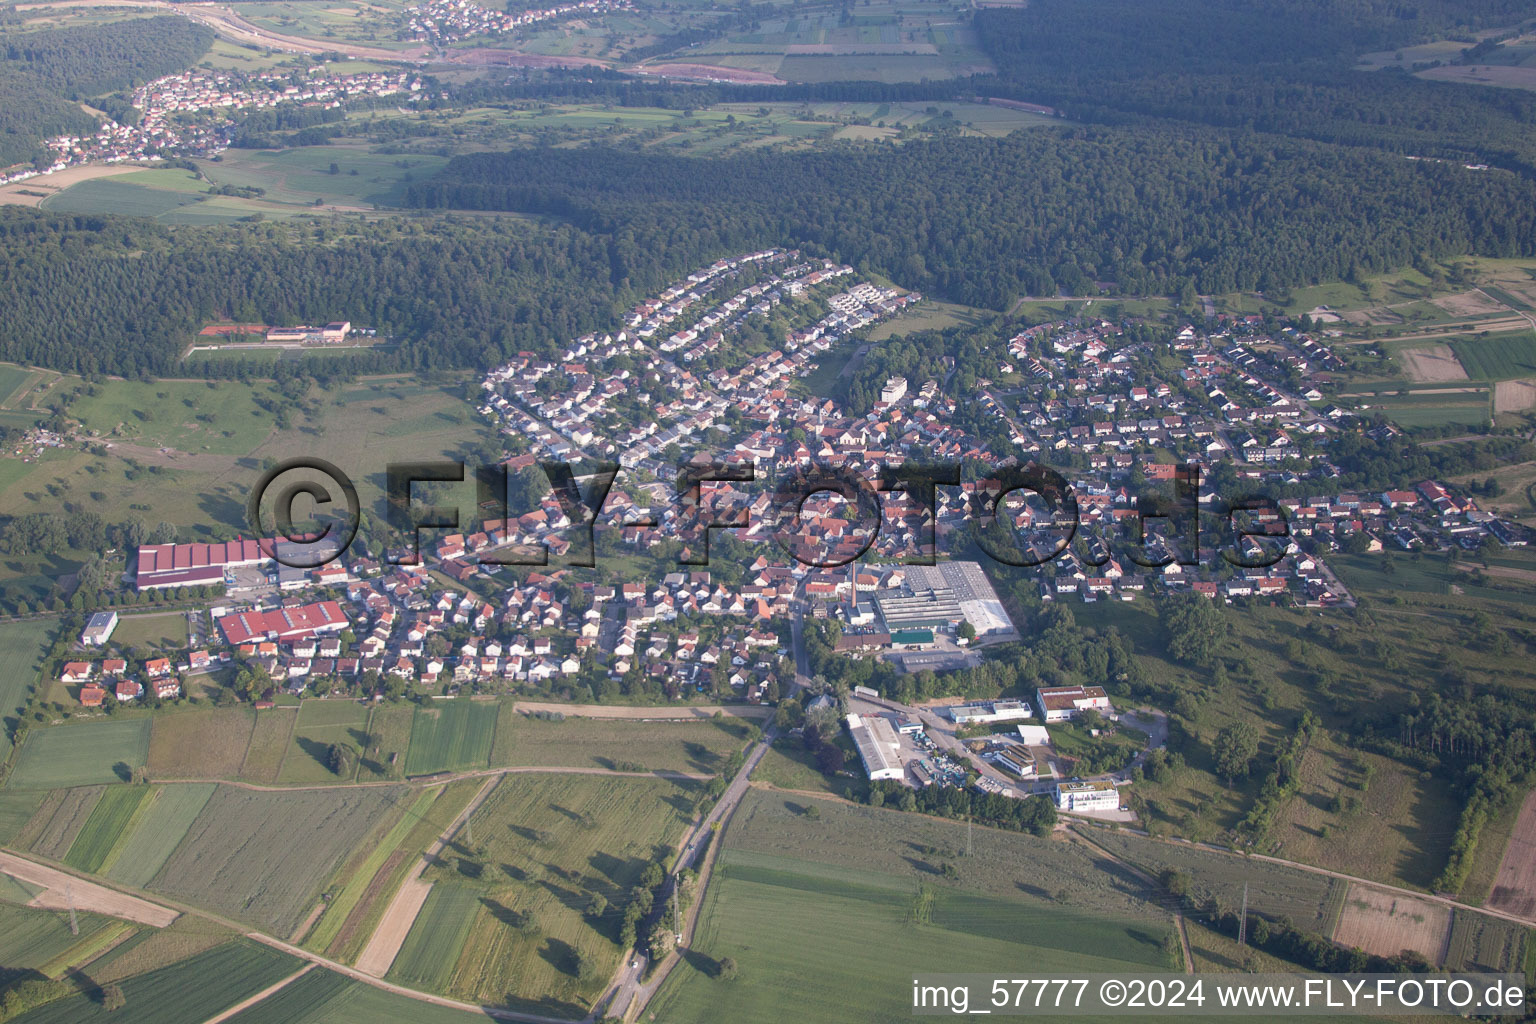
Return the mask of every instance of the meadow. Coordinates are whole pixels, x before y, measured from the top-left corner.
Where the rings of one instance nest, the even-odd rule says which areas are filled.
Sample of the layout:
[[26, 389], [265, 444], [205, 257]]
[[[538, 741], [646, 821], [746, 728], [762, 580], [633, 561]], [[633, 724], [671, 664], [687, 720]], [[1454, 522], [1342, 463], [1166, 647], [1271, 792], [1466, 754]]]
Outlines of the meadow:
[[700, 773], [717, 773], [728, 756], [745, 744], [745, 724], [739, 719], [692, 721], [644, 721], [569, 717], [560, 723], [518, 714], [512, 701], [502, 705], [490, 760], [493, 766], [546, 766], [619, 768], [624, 765], [638, 765], [644, 771], [667, 770]]
[[439, 772], [488, 767], [497, 721], [499, 704], [460, 699], [434, 702], [432, 706], [417, 709], [413, 720], [410, 743], [406, 758], [406, 773], [411, 776], [435, 774]]
[[[668, 860], [691, 814], [698, 786], [692, 783], [597, 776], [507, 775], [459, 833], [441, 862], [425, 876], [435, 884], [428, 905], [411, 930], [390, 977], [410, 977], [456, 998], [560, 1016], [581, 1016], [619, 963], [619, 910], [611, 910], [595, 923], [584, 912], [596, 892], [618, 907], [649, 863]], [[574, 966], [578, 952], [596, 964], [590, 977], [578, 977]], [[460, 927], [459, 913], [470, 915], [469, 927]]]
[[6, 672], [0, 673], [0, 763], [9, 757], [12, 749], [11, 732], [27, 702], [31, 689], [37, 684], [42, 657], [50, 645], [52, 632], [57, 626], [51, 619], [0, 623], [0, 663], [7, 666]]
[[370, 709], [360, 702], [349, 700], [306, 700], [301, 705], [289, 748], [283, 760], [277, 779], [281, 784], [337, 784], [353, 781], [356, 774], [355, 764], [346, 778], [338, 777], [326, 762], [331, 744], [350, 744], [361, 750], [365, 744]]
[[256, 712], [245, 706], [223, 708], [178, 710], [174, 713], [162, 712], [153, 716], [147, 769], [150, 777], [156, 780], [182, 778], [205, 779], [234, 778], [240, 776], [258, 716]]
[[[39, 462], [0, 461], [0, 514], [13, 515], [52, 510], [65, 501], [92, 508], [110, 523], [136, 518], [170, 522], [181, 529], [183, 540], [223, 540], [249, 531], [245, 503], [266, 458], [281, 459], [297, 453], [322, 455], [353, 476], [364, 503], [382, 518], [385, 463], [452, 455], [483, 436], [487, 424], [463, 398], [457, 374], [432, 383], [398, 377], [368, 378], [327, 388], [316, 385], [298, 402], [285, 399], [269, 383], [101, 381], [88, 387], [77, 378], [59, 378], [49, 401], [79, 390], [68, 411], [105, 444], [93, 450], [66, 449], [49, 452]], [[8, 556], [0, 560], [0, 589], [32, 601], [45, 595], [57, 577], [73, 571], [90, 552], [65, 551], [52, 555]], [[275, 409], [286, 407], [292, 425], [278, 430]], [[3, 476], [13, 466], [21, 473], [13, 482]], [[143, 421], [133, 410], [146, 410], [153, 419]]]
[[285, 937], [292, 933], [317, 901], [321, 889], [351, 851], [370, 833], [390, 806], [402, 799], [403, 790], [393, 787], [283, 792], [252, 791], [221, 785], [195, 819], [184, 838], [148, 886], [150, 890], [201, 905]]
[[133, 769], [143, 767], [147, 760], [152, 720], [144, 718], [71, 724], [30, 730], [7, 785], [19, 789], [45, 789], [129, 781]]
[[127, 647], [137, 646], [152, 650], [175, 652], [185, 650], [188, 645], [188, 631], [186, 613], [179, 611], [146, 614], [120, 614], [118, 626], [113, 632], [112, 641]]
[[[757, 790], [748, 794], [726, 832], [715, 879], [707, 892], [693, 946], [651, 1005], [660, 1020], [776, 1022], [794, 1014], [793, 1006], [816, 1006], [818, 1021], [884, 1021], [910, 1012], [910, 980], [914, 974], [969, 971], [1025, 964], [1038, 971], [1162, 971], [1171, 967], [1171, 920], [1138, 880], [1082, 845], [977, 828], [967, 857], [965, 825], [836, 802], [808, 801]], [[730, 981], [717, 978], [718, 962], [728, 957], [737, 962], [740, 974]], [[957, 880], [943, 880], [941, 862], [959, 870]]]

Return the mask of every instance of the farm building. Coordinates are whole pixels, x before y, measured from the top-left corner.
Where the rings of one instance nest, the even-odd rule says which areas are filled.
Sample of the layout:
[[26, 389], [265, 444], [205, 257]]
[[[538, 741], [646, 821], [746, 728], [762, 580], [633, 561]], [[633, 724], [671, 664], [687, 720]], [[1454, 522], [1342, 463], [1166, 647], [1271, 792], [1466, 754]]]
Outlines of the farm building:
[[81, 642], [88, 645], [101, 646], [107, 643], [118, 622], [118, 614], [114, 611], [93, 613], [81, 635]]
[[1119, 795], [1113, 783], [1102, 780], [1095, 781], [1058, 783], [1056, 787], [1058, 809], [1069, 811], [1085, 812], [1115, 810], [1119, 808]]
[[1043, 721], [1049, 723], [1069, 720], [1082, 711], [1090, 709], [1103, 712], [1112, 710], [1104, 688], [1093, 686], [1066, 686], [1037, 689], [1037, 696]]
[[863, 717], [857, 714], [848, 714], [846, 721], [867, 775], [872, 781], [886, 779], [900, 780], [905, 776], [898, 754], [899, 741], [894, 729], [885, 718], [878, 716]]

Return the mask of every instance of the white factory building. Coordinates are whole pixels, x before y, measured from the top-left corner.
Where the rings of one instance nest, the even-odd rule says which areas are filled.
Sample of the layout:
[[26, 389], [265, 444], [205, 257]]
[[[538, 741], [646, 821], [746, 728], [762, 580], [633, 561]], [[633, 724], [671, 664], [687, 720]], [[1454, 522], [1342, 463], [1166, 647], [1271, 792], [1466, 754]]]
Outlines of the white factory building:
[[846, 721], [869, 780], [903, 780], [904, 772], [898, 753], [899, 743], [896, 731], [888, 720], [881, 716], [861, 716], [857, 714], [848, 714]]
[[1056, 793], [1058, 808], [1063, 811], [1088, 812], [1118, 810], [1120, 804], [1119, 795], [1113, 783], [1106, 780], [1095, 781], [1063, 782], [1056, 785]]

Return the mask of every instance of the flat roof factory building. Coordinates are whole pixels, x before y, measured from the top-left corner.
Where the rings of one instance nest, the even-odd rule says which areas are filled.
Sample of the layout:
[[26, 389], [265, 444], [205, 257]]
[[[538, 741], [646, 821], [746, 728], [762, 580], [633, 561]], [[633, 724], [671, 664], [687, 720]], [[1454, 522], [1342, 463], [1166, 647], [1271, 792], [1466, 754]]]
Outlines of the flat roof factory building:
[[898, 755], [899, 743], [895, 730], [884, 717], [849, 714], [846, 721], [869, 780], [903, 780], [904, 771]]

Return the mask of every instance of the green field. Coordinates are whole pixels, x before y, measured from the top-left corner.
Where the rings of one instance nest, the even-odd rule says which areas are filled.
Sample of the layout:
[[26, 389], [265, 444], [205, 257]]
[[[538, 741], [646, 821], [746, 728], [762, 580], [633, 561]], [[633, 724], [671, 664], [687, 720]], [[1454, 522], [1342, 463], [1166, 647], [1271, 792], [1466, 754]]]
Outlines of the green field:
[[184, 452], [244, 455], [260, 444], [273, 430], [272, 414], [258, 406], [256, 398], [281, 400], [274, 390], [264, 385], [244, 385], [232, 382], [160, 382], [112, 381], [90, 386], [69, 407], [69, 415], [80, 421], [82, 428], [98, 437], [127, 439], [145, 446], [172, 448]]
[[77, 834], [63, 859], [65, 863], [87, 873], [99, 873], [117, 842], [125, 836], [132, 821], [147, 798], [153, 798], [153, 793], [145, 787], [110, 787], [101, 796], [84, 825]]
[[197, 202], [200, 198], [197, 194], [161, 184], [137, 184], [124, 181], [122, 177], [108, 177], [81, 181], [44, 200], [41, 205], [51, 213], [97, 214], [109, 212], [124, 215], [156, 218]]
[[110, 924], [111, 919], [91, 914], [77, 914], [80, 936], [72, 935], [68, 913], [18, 906], [0, 899], [0, 982], [12, 971], [39, 970]]
[[266, 792], [220, 785], [149, 885], [150, 890], [208, 907], [286, 938], [315, 906], [321, 890], [350, 852], [372, 831], [391, 805], [404, 797], [406, 791], [393, 787]]
[[0, 762], [7, 758], [12, 750], [11, 731], [27, 701], [30, 689], [37, 681], [42, 657], [48, 648], [55, 625], [54, 621], [43, 619], [0, 624], [0, 665], [5, 666], [0, 672]]
[[15, 791], [5, 790], [0, 792], [0, 845], [7, 845], [11, 843], [37, 810], [47, 794], [42, 790], [24, 791]]
[[184, 651], [188, 644], [188, 630], [186, 616], [183, 611], [137, 615], [120, 615], [119, 623], [112, 636], [112, 641], [125, 647], [139, 646], [153, 650], [172, 652]]
[[[727, 832], [715, 880], [706, 894], [700, 924], [688, 956], [663, 986], [652, 1008], [662, 1020], [772, 1022], [794, 1016], [793, 1006], [815, 1005], [819, 1021], [888, 1021], [910, 1013], [910, 984], [915, 974], [1006, 970], [1140, 972], [1170, 969], [1175, 951], [1169, 917], [1135, 881], [1086, 850], [1058, 842], [977, 829], [972, 856], [964, 856], [965, 826], [863, 807], [818, 802], [818, 817], [805, 817], [806, 802], [756, 790], [747, 796]], [[737, 962], [740, 974], [729, 982], [715, 977], [718, 962], [728, 956]], [[940, 881], [940, 861], [959, 866], [958, 881]]]
[[382, 990], [321, 968], [311, 971], [266, 1000], [247, 1009], [229, 1019], [229, 1024], [472, 1024], [486, 1021], [485, 1015], [432, 1004]]
[[570, 717], [558, 723], [517, 713], [512, 702], [503, 703], [491, 758], [492, 765], [587, 767], [617, 768], [626, 763], [647, 771], [668, 770], [701, 773], [718, 772], [729, 754], [745, 745], [745, 721], [735, 718], [701, 721], [652, 722]]
[[137, 818], [131, 831], [121, 837], [105, 870], [107, 878], [137, 888], [147, 886], [182, 840], [213, 794], [216, 786], [209, 783], [170, 784], [157, 787], [154, 798]]
[[[306, 206], [318, 198], [324, 203], [355, 207], [393, 207], [401, 204], [407, 182], [429, 178], [448, 162], [443, 156], [422, 154], [380, 154], [360, 146], [335, 145], [275, 150], [230, 149], [216, 161], [199, 161], [199, 165], [214, 184], [262, 188], [268, 201]], [[336, 164], [337, 174], [330, 173], [330, 165]]]
[[[698, 784], [594, 775], [507, 775], [457, 836], [440, 864], [428, 870], [435, 889], [472, 890], [436, 897], [453, 908], [469, 908], [473, 920], [457, 954], [452, 946], [421, 940], [420, 953], [397, 961], [395, 966], [450, 996], [475, 1002], [564, 1016], [582, 1016], [619, 963], [617, 909], [594, 922], [583, 911], [597, 892], [618, 908], [649, 863], [668, 861], [690, 815]], [[460, 933], [452, 921], [415, 925], [455, 940]], [[577, 950], [596, 965], [590, 978], [577, 978], [573, 964]], [[407, 947], [416, 949], [414, 928]]]
[[1536, 376], [1536, 333], [1521, 333], [1451, 341], [1451, 348], [1471, 379], [1496, 381]]
[[413, 776], [488, 766], [500, 706], [496, 703], [461, 699], [436, 702], [415, 712], [406, 762], [406, 774]]
[[369, 713], [368, 706], [352, 700], [306, 700], [300, 707], [290, 746], [283, 760], [278, 779], [279, 783], [322, 784], [352, 781], [355, 771], [347, 779], [339, 779], [326, 762], [329, 746], [338, 743], [349, 743], [360, 750], [364, 747]]
[[[68, 411], [113, 447], [99, 452], [73, 449], [50, 452], [38, 462], [0, 461], [0, 516], [52, 511], [65, 502], [90, 508], [112, 523], [151, 516], [180, 527], [183, 540], [227, 539], [249, 529], [245, 505], [265, 459], [319, 451], [356, 480], [363, 502], [383, 518], [382, 467], [390, 461], [441, 458], [489, 434], [486, 421], [466, 402], [455, 380], [427, 385], [414, 378], [389, 377], [311, 388], [301, 401], [286, 400], [268, 384], [102, 381], [88, 386], [77, 378], [63, 378], [52, 394], [59, 398], [79, 390]], [[13, 555], [0, 560], [0, 598], [10, 592], [34, 602], [45, 595], [58, 577], [74, 571], [91, 552], [62, 551], [49, 555]], [[285, 406], [291, 419], [288, 430], [277, 429], [274, 414], [259, 407], [256, 400]], [[473, 482], [466, 484], [462, 505], [473, 504]], [[13, 466], [26, 471], [15, 481], [5, 475]], [[153, 419], [143, 420], [135, 412], [148, 409]]]
[[265, 946], [238, 940], [172, 965], [123, 981], [120, 986], [125, 997], [125, 1006], [112, 1012], [106, 1009], [94, 991], [59, 1000], [15, 1019], [30, 1024], [83, 1024], [97, 1020], [117, 1024], [184, 1024], [205, 1020], [297, 971], [302, 964], [298, 959]]
[[128, 781], [134, 768], [143, 767], [146, 763], [152, 722], [148, 717], [130, 720], [102, 721], [34, 729], [29, 732], [7, 785], [20, 789], [46, 789]]
[[482, 892], [465, 886], [440, 883], [433, 886], [393, 964], [388, 976], [391, 981], [433, 991], [446, 991], [450, 986], [458, 960], [481, 906]]

